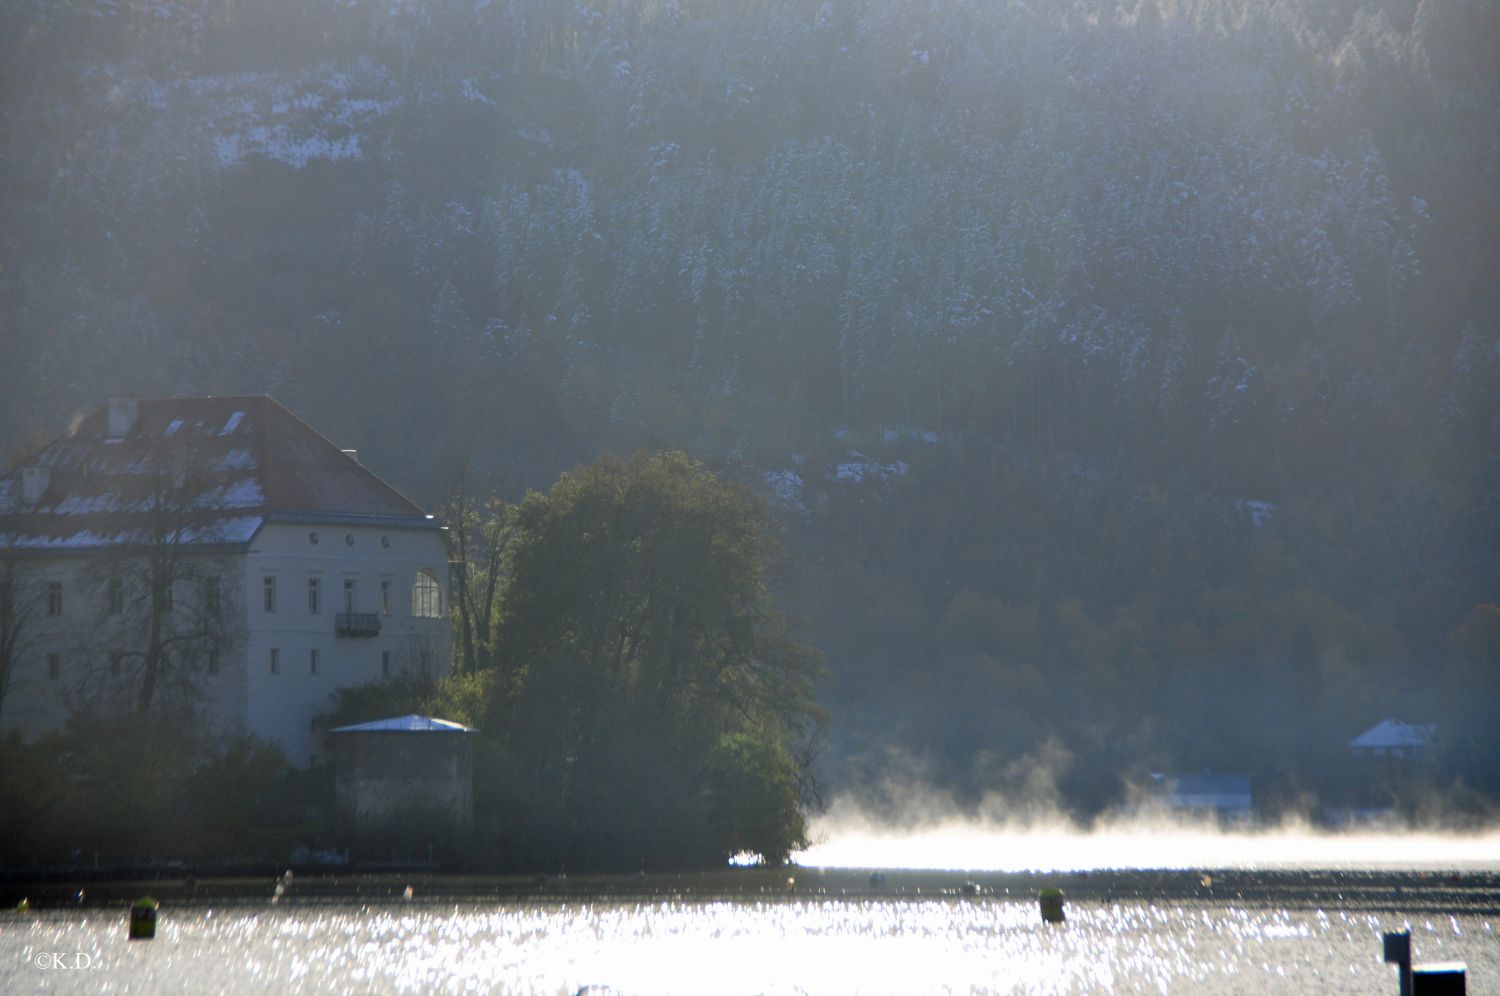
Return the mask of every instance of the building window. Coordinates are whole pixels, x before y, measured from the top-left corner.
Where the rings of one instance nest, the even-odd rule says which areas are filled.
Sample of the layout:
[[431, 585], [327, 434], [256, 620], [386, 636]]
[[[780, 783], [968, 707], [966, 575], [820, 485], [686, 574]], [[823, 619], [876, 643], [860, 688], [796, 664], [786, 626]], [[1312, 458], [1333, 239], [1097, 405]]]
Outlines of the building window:
[[107, 613], [112, 616], [122, 614], [124, 609], [124, 586], [121, 578], [113, 578], [108, 581], [107, 592]]
[[391, 581], [383, 578], [380, 582], [380, 614], [388, 616], [390, 613], [390, 595]]
[[311, 649], [309, 660], [311, 674], [316, 675], [319, 673], [320, 653], [318, 649]]
[[269, 672], [274, 675], [279, 674], [279, 648], [271, 648], [269, 652]]
[[276, 576], [268, 575], [263, 578], [263, 597], [264, 611], [268, 613], [272, 613], [276, 612]]
[[217, 649], [211, 649], [207, 650], [206, 663], [206, 670], [209, 675], [214, 675], [218, 673], [219, 669], [219, 655]]
[[174, 600], [173, 597], [174, 589], [173, 584], [169, 581], [164, 585], [162, 601], [162, 606], [163, 612], [168, 613], [173, 611]]
[[63, 587], [61, 581], [49, 581], [47, 585], [47, 616], [61, 616], [63, 609]]
[[352, 614], [356, 611], [357, 593], [357, 584], [355, 579], [346, 579], [343, 581], [344, 611], [347, 614]]
[[54, 680], [60, 677], [61, 664], [60, 663], [60, 655], [56, 653], [49, 653], [47, 656], [47, 675], [48, 679]]
[[317, 614], [321, 612], [320, 597], [320, 578], [313, 577], [308, 579], [308, 610], [309, 614]]
[[437, 579], [431, 572], [424, 570], [418, 572], [412, 589], [412, 614], [417, 617], [426, 618], [440, 618], [442, 609], [441, 604], [441, 590]]
[[219, 616], [221, 605], [221, 590], [220, 579], [217, 575], [204, 578], [203, 603], [205, 613], [211, 616]]
[[420, 662], [420, 673], [425, 680], [431, 676], [432, 662], [432, 656], [431, 652], [425, 650], [420, 652], [419, 658]]
[[382, 677], [389, 678], [391, 673], [391, 655], [390, 651], [382, 651], [381, 656], [381, 665]]

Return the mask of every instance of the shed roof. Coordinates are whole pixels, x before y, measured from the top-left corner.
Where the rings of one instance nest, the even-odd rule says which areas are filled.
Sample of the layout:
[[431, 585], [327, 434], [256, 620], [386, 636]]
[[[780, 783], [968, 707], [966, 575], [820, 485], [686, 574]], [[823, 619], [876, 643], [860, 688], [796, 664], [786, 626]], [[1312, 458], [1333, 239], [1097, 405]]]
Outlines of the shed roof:
[[[263, 395], [145, 400], [136, 401], [134, 421], [122, 436], [110, 436], [107, 405], [82, 420], [73, 430], [0, 478], [0, 548], [42, 551], [152, 543], [165, 501], [174, 504], [175, 541], [203, 545], [248, 543], [265, 521], [318, 519], [372, 521], [394, 526], [434, 526], [424, 511], [271, 398]], [[46, 486], [38, 501], [24, 502], [23, 467], [45, 473]]]
[[333, 729], [331, 733], [398, 732], [426, 732], [463, 733], [478, 732], [476, 728], [467, 726], [456, 722], [412, 714], [404, 716], [387, 718]]
[[1375, 749], [1412, 748], [1425, 746], [1435, 734], [1437, 729], [1436, 724], [1411, 724], [1390, 718], [1386, 718], [1351, 741], [1350, 746], [1354, 749]]

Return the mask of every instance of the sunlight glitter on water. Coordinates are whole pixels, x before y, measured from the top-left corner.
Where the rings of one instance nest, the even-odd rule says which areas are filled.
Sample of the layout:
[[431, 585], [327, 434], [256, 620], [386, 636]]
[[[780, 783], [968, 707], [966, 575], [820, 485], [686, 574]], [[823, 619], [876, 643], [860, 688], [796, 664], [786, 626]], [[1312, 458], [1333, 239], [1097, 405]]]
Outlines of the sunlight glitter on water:
[[[168, 911], [156, 942], [130, 944], [117, 913], [49, 914], [5, 922], [0, 940], [7, 991], [94, 992], [99, 990], [235, 994], [272, 992], [399, 993], [457, 992], [574, 993], [589, 985], [613, 993], [914, 993], [945, 992], [1128, 993], [1132, 992], [1365, 993], [1391, 990], [1394, 978], [1378, 958], [1380, 930], [1403, 925], [1394, 917], [1342, 911], [1257, 909], [1205, 904], [1096, 903], [1073, 906], [1064, 926], [1043, 925], [1029, 900], [868, 899], [719, 902], [605, 902], [558, 906], [348, 906]], [[1468, 960], [1472, 990], [1500, 976], [1493, 925], [1477, 916], [1447, 916], [1413, 924], [1423, 958]], [[44, 971], [37, 956], [59, 951], [91, 951], [88, 972]]]

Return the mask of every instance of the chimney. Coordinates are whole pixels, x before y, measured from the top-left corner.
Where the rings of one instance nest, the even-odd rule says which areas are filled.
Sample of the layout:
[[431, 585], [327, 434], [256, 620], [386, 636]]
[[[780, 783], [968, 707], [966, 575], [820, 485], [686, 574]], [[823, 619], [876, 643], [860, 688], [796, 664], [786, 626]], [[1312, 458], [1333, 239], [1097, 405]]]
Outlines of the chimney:
[[107, 428], [107, 437], [115, 439], [122, 438], [130, 432], [136, 421], [138, 408], [137, 399], [129, 397], [112, 397], [108, 399]]
[[342, 449], [340, 452], [356, 464], [359, 463], [357, 449]]
[[50, 485], [50, 469], [46, 467], [24, 467], [22, 477], [22, 500], [25, 505], [38, 504]]

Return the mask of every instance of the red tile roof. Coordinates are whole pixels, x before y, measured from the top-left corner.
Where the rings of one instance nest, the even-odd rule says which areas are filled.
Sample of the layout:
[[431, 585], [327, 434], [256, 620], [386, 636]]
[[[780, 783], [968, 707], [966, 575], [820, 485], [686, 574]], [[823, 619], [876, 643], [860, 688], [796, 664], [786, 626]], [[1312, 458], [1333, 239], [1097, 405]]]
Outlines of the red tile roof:
[[[285, 518], [313, 521], [389, 520], [391, 525], [432, 525], [421, 509], [268, 396], [140, 400], [133, 425], [121, 438], [110, 438], [108, 405], [84, 419], [73, 430], [0, 479], [0, 548], [65, 549], [148, 542], [155, 508], [170, 505], [185, 543], [246, 543], [264, 521]], [[24, 502], [23, 475], [26, 468], [44, 468], [48, 484], [37, 502]]]

